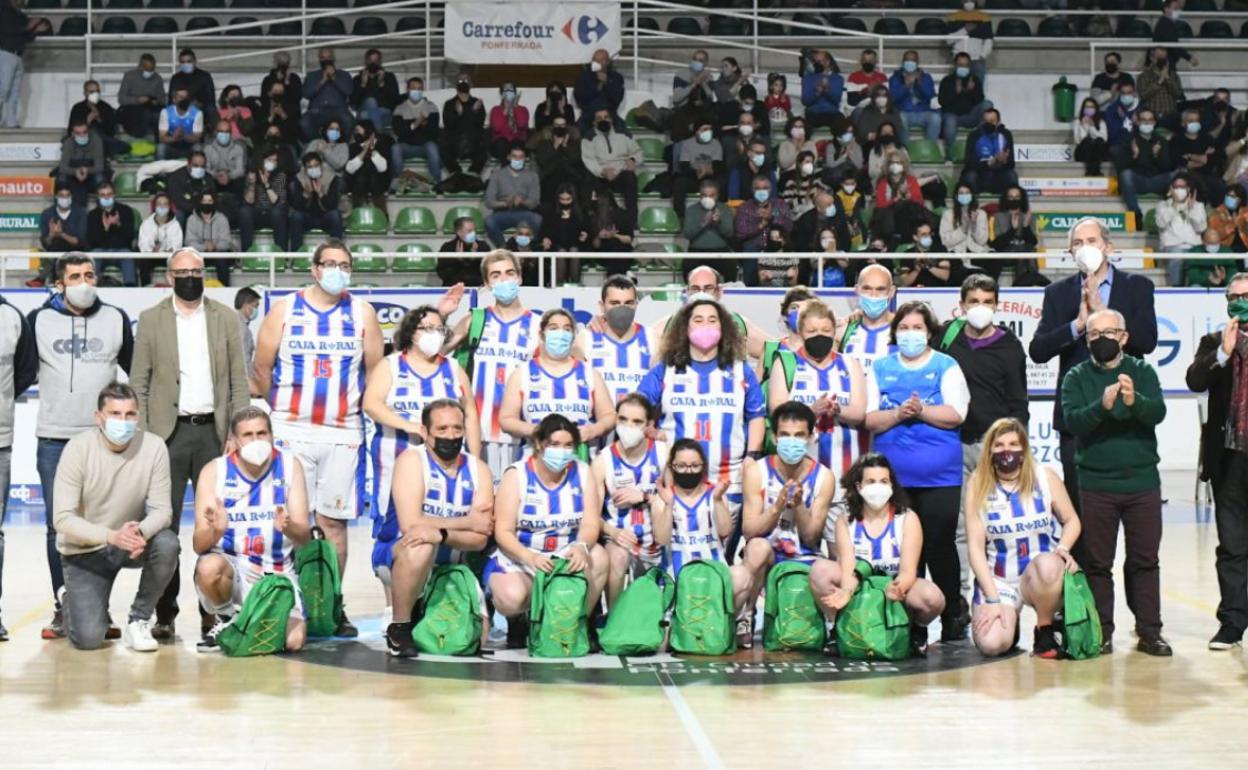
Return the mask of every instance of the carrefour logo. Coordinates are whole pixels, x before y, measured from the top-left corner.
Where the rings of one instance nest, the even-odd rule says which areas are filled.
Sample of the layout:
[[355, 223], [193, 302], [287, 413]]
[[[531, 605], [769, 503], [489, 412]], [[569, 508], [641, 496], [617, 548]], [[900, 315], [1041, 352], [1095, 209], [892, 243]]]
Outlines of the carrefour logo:
[[606, 35], [609, 27], [598, 17], [582, 16], [569, 19], [562, 28], [563, 33], [571, 42], [578, 42], [584, 45], [589, 45], [603, 39]]
[[[1163, 317], [1157, 317], [1159, 331], [1157, 349], [1155, 354], [1158, 358], [1157, 365], [1161, 367], [1170, 363], [1178, 356], [1181, 346], [1181, 340], [1179, 336], [1179, 327], [1170, 319]], [[1163, 330], [1168, 333], [1164, 339], [1162, 335]]]
[[371, 301], [371, 304], [376, 312], [379, 324], [383, 329], [388, 331], [398, 326], [408, 309], [402, 306], [396, 304], [383, 302]]

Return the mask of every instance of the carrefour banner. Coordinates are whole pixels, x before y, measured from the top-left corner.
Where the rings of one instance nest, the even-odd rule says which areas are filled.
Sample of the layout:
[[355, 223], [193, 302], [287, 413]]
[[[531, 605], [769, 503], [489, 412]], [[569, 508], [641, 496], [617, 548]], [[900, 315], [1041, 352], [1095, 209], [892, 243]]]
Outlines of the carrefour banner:
[[604, 48], [613, 56], [619, 52], [621, 15], [619, 3], [597, 2], [510, 2], [448, 2], [446, 6], [445, 41], [446, 58], [463, 63], [536, 65], [587, 64], [596, 49]]

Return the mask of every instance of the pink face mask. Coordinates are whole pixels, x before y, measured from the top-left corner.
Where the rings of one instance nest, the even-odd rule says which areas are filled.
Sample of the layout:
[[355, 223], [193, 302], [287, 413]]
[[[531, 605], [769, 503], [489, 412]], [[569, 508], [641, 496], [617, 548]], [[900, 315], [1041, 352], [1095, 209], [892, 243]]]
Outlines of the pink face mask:
[[713, 326], [705, 325], [696, 327], [689, 332], [689, 339], [692, 345], [697, 348], [703, 350], [708, 350], [714, 348], [719, 342], [721, 338], [721, 329], [717, 326]]

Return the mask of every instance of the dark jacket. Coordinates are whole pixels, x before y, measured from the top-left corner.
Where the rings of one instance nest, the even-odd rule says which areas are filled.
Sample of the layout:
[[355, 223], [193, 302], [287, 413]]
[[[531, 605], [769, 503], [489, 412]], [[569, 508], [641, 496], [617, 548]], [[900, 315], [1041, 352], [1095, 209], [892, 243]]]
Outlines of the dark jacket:
[[1211, 480], [1216, 490], [1226, 477], [1232, 450], [1226, 448], [1226, 432], [1232, 396], [1234, 353], [1224, 366], [1217, 363], [1217, 352], [1222, 343], [1223, 333], [1219, 331], [1203, 336], [1200, 341], [1193, 361], [1186, 372], [1186, 385], [1194, 392], [1208, 394], [1206, 421], [1201, 428], [1200, 461], [1201, 480]]
[[999, 125], [996, 132], [1004, 141], [1004, 147], [1006, 151], [1006, 160], [1002, 163], [990, 166], [987, 157], [981, 157], [977, 150], [982, 141], [984, 145], [996, 144], [981, 125], [972, 131], [966, 140], [965, 153], [965, 168], [969, 170], [1000, 170], [1013, 169], [1015, 165], [1013, 136], [1009, 129]]
[[484, 138], [486, 114], [483, 103], [479, 98], [471, 95], [461, 110], [456, 110], [457, 96], [453, 96], [444, 103], [442, 113], [442, 133], [445, 138], [461, 135]]
[[[189, 73], [176, 72], [169, 80], [169, 102], [173, 103], [173, 94], [181, 88], [185, 88], [192, 101], [202, 110], [215, 113], [216, 105], [216, 91], [212, 75], [206, 71], [198, 68]], [[206, 132], [216, 129], [205, 125]]]
[[338, 209], [341, 195], [341, 185], [343, 177], [335, 174], [330, 181], [327, 189], [318, 197], [305, 195], [301, 178], [302, 172], [289, 182], [287, 199], [291, 209], [297, 211], [314, 216], [321, 216], [327, 213]]
[[216, 181], [211, 175], [206, 173], [202, 179], [197, 180], [190, 178], [188, 167], [184, 167], [170, 173], [167, 177], [167, 190], [176, 211], [188, 213], [193, 211], [200, 196], [207, 192], [216, 193], [217, 189]]
[[305, 77], [303, 88], [303, 97], [308, 100], [308, 111], [324, 109], [330, 110], [346, 108], [353, 93], [354, 85], [351, 77], [346, 71], [336, 68], [333, 78], [327, 83], [324, 78], [325, 67], [320, 69], [309, 71]]
[[461, 243], [457, 236], [444, 243], [438, 251], [442, 253], [463, 253], [474, 255], [466, 258], [445, 258], [437, 260], [436, 274], [443, 280], [443, 285], [450, 286], [456, 283], [471, 285], [480, 280], [480, 257], [490, 250], [490, 246], [482, 234], [478, 233], [477, 239], [471, 246]]
[[114, 107], [101, 99], [95, 106], [85, 99], [73, 105], [70, 113], [67, 131], [77, 123], [86, 123], [92, 107], [96, 109], [99, 118], [96, 122], [89, 124], [89, 128], [98, 130], [106, 136], [113, 137], [116, 132], [116, 112]]
[[119, 216], [118, 224], [107, 231], [103, 225], [103, 217], [106, 211], [100, 206], [87, 213], [87, 239], [92, 250], [132, 250], [137, 233], [137, 224], [134, 210], [130, 206], [117, 202], [112, 206]]
[[614, 69], [608, 69], [606, 80], [601, 82], [589, 66], [585, 66], [578, 75], [574, 85], [573, 95], [577, 106], [584, 115], [590, 116], [599, 109], [608, 109], [613, 115], [617, 114], [624, 97], [625, 85], [623, 76]]
[[1028, 393], [1026, 367], [1026, 356], [1020, 341], [1010, 329], [1002, 326], [1003, 336], [985, 347], [973, 348], [965, 332], [965, 326], [946, 348], [944, 340], [950, 324], [945, 324], [935, 335], [941, 350], [955, 359], [964, 374], [970, 394], [969, 410], [960, 430], [963, 444], [972, 444], [980, 440], [995, 420], [1005, 417], [1015, 417], [1025, 426], [1029, 424]]
[[[350, 103], [352, 107], [358, 110], [363, 101], [370, 97], [375, 98], [380, 108], [391, 109], [399, 103], [398, 81], [391, 71], [383, 71], [381, 83], [370, 77], [366, 85], [363, 78], [370, 73], [364, 69], [353, 78], [353, 89], [350, 96]], [[380, 125], [378, 130], [385, 130]]]
[[[1083, 275], [1076, 273], [1045, 287], [1041, 319], [1029, 347], [1029, 355], [1035, 363], [1043, 364], [1055, 357], [1059, 357], [1057, 392], [1061, 393], [1062, 381], [1073, 366], [1091, 358], [1083, 337], [1074, 337], [1071, 325], [1078, 315], [1082, 292]], [[1158, 336], [1154, 299], [1154, 285], [1148, 278], [1114, 269], [1107, 306], [1124, 314], [1129, 338], [1125, 348], [1127, 354], [1141, 358], [1156, 349]], [[1061, 399], [1057, 398], [1054, 407], [1054, 426], [1060, 431], [1066, 431]]]
[[289, 114], [297, 115], [300, 110], [300, 103], [302, 96], [302, 78], [291, 70], [281, 74], [274, 68], [264, 79], [261, 85], [260, 94], [267, 97], [273, 84], [281, 81], [285, 88], [283, 99]]
[[53, 218], [57, 217], [57, 206], [54, 204], [41, 212], [40, 219], [40, 240], [42, 248], [46, 251], [65, 251], [76, 250], [83, 251], [89, 248], [87, 236], [87, 210], [83, 207], [76, 205], [72, 206], [68, 217], [62, 221], [62, 231], [78, 239], [77, 245], [71, 245], [60, 237], [54, 238], [49, 237], [49, 225]]
[[[1120, 167], [1144, 176], [1152, 176], [1172, 171], [1174, 167], [1169, 141], [1155, 133], [1145, 139], [1137, 130], [1133, 133], [1132, 138], [1125, 143], [1121, 150], [1122, 156]], [[1134, 157], [1133, 144], [1139, 148], [1138, 157]]]
[[[983, 89], [977, 78], [970, 76], [966, 78], [958, 78], [956, 74], [948, 74], [940, 81], [938, 97], [938, 101], [943, 111], [961, 116], [970, 114], [984, 99]], [[962, 90], [958, 90], [959, 81], [961, 82]]]

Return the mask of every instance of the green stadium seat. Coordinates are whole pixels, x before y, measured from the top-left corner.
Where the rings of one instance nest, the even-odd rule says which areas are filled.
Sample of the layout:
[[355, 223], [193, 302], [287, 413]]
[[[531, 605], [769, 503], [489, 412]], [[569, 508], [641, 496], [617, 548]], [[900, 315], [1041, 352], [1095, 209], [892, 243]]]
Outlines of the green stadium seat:
[[113, 182], [117, 196], [128, 197], [136, 196], [140, 194], [137, 184], [136, 173], [132, 171], [120, 171], [113, 177]]
[[637, 109], [633, 108], [626, 113], [625, 122], [626, 127], [632, 132], [637, 132], [642, 128], [637, 121]]
[[1156, 219], [1156, 209], [1154, 208], [1146, 211], [1144, 218], [1144, 230], [1151, 235], [1159, 235], [1159, 231]]
[[1075, 36], [1069, 24], [1064, 18], [1056, 17], [1046, 17], [1040, 23], [1037, 30], [1037, 37], [1060, 38], [1067, 38]]
[[397, 250], [406, 256], [396, 257], [392, 262], [392, 271], [396, 273], [401, 272], [430, 272], [436, 269], [436, 258], [420, 255], [433, 251], [428, 245], [417, 243], [411, 243], [400, 246]]
[[433, 251], [432, 247], [424, 243], [416, 242], [401, 244], [396, 251], [402, 254], [407, 254], [430, 253]]
[[651, 137], [642, 137], [636, 140], [643, 151], [644, 159], [648, 162], [662, 163], [664, 159], [665, 143], [663, 139]]
[[271, 36], [279, 36], [296, 37], [302, 35], [302, 26], [300, 21], [284, 21], [271, 24], [266, 33]]
[[425, 18], [420, 16], [407, 16], [399, 19], [395, 27], [395, 32], [401, 32], [419, 30], [425, 30]]
[[760, 21], [758, 24], [758, 33], [760, 37], [776, 37], [786, 35], [787, 28], [780, 24], [775, 22], [766, 22]]
[[137, 34], [137, 27], [134, 20], [127, 16], [112, 16], [104, 19], [101, 28], [102, 34]]
[[[228, 29], [224, 35], [237, 37], [258, 36], [263, 34], [263, 28], [259, 27], [253, 27], [242, 29]], [[229, 26], [252, 23], [259, 20], [255, 17], [247, 16], [231, 17], [228, 23]]]
[[649, 193], [645, 192], [645, 187], [658, 175], [652, 171], [640, 171], [638, 174], [638, 195], [642, 198], [652, 198], [656, 199], [661, 197], [658, 193]]
[[909, 31], [905, 23], [902, 19], [889, 17], [878, 19], [873, 26], [872, 31], [877, 35], [897, 36], [908, 35]]
[[942, 19], [926, 17], [927, 18], [920, 18], [916, 23], [913, 32], [916, 35], [924, 35], [945, 36], [948, 32], [946, 22]]
[[1202, 23], [1200, 29], [1200, 37], [1207, 39], [1229, 39], [1234, 38], [1234, 33], [1232, 28], [1227, 22], [1220, 20], [1210, 20]]
[[704, 34], [701, 23], [692, 17], [678, 16], [673, 18], [667, 24], [666, 31], [670, 33], [675, 34], [698, 37]]
[[1186, 39], [1194, 36], [1193, 30], [1190, 24], [1186, 21], [1181, 20], [1177, 24], [1178, 34], [1181, 39]]
[[677, 234], [680, 230], [681, 225], [678, 217], [672, 209], [664, 207], [652, 207], [642, 211], [640, 215], [639, 232], [646, 234]]
[[743, 20], [726, 17], [710, 17], [707, 35], [713, 37], [740, 37], [752, 35], [752, 24]]
[[431, 210], [424, 207], [415, 206], [404, 208], [397, 213], [394, 228], [394, 233], [405, 235], [431, 235], [437, 233], [437, 222]]
[[324, 17], [313, 20], [309, 33], [312, 36], [325, 37], [346, 36], [346, 31], [345, 25], [341, 18], [335, 17]]
[[268, 254], [277, 253], [284, 251], [275, 243], [254, 242], [251, 247], [247, 250], [250, 253]]
[[148, 18], [142, 29], [143, 34], [159, 34], [166, 35], [173, 34], [179, 31], [177, 22], [174, 18], [166, 16], [154, 16]]
[[226, 6], [226, 0], [190, 0], [188, 8], [193, 9], [224, 9]]
[[369, 206], [361, 206], [353, 209], [345, 225], [344, 232], [351, 235], [372, 234], [385, 234], [388, 227], [385, 211]]
[[306, 244], [302, 249], [305, 253], [292, 259], [291, 262], [291, 270], [297, 273], [306, 273], [310, 271], [312, 266], [311, 257], [311, 253], [315, 248], [315, 244]]
[[388, 268], [387, 260], [383, 257], [374, 255], [384, 250], [379, 244], [350, 244], [354, 273], [385, 273]]
[[856, 31], [866, 33], [868, 29], [864, 21], [860, 18], [849, 16], [839, 16], [830, 19], [830, 26], [829, 33], [835, 35], [840, 30]]
[[385, 19], [377, 16], [365, 16], [357, 19], [352, 26], [352, 35], [368, 37], [387, 34], [389, 31], [387, 27]]
[[960, 137], [955, 141], [951, 157], [951, 161], [956, 165], [960, 165], [964, 164], [966, 155], [966, 142]]
[[998, 25], [995, 34], [998, 37], [1009, 37], [1022, 38], [1031, 36], [1031, 30], [1026, 20], [1015, 18], [1003, 19]]
[[1117, 34], [1119, 38], [1151, 40], [1152, 36], [1152, 29], [1149, 23], [1143, 19], [1132, 17], [1124, 17], [1118, 27]]
[[945, 161], [938, 143], [932, 140], [911, 138], [908, 143], [907, 148], [912, 163], [940, 164]]
[[194, 17], [189, 20], [186, 25], [186, 31], [191, 31], [215, 28], [219, 26], [218, 22], [213, 17]]
[[449, 208], [444, 215], [442, 223], [442, 232], [448, 234], [454, 233], [456, 220], [462, 217], [469, 217], [474, 221], [475, 227], [479, 235], [484, 235], [484, 218], [479, 207], [461, 205]]

